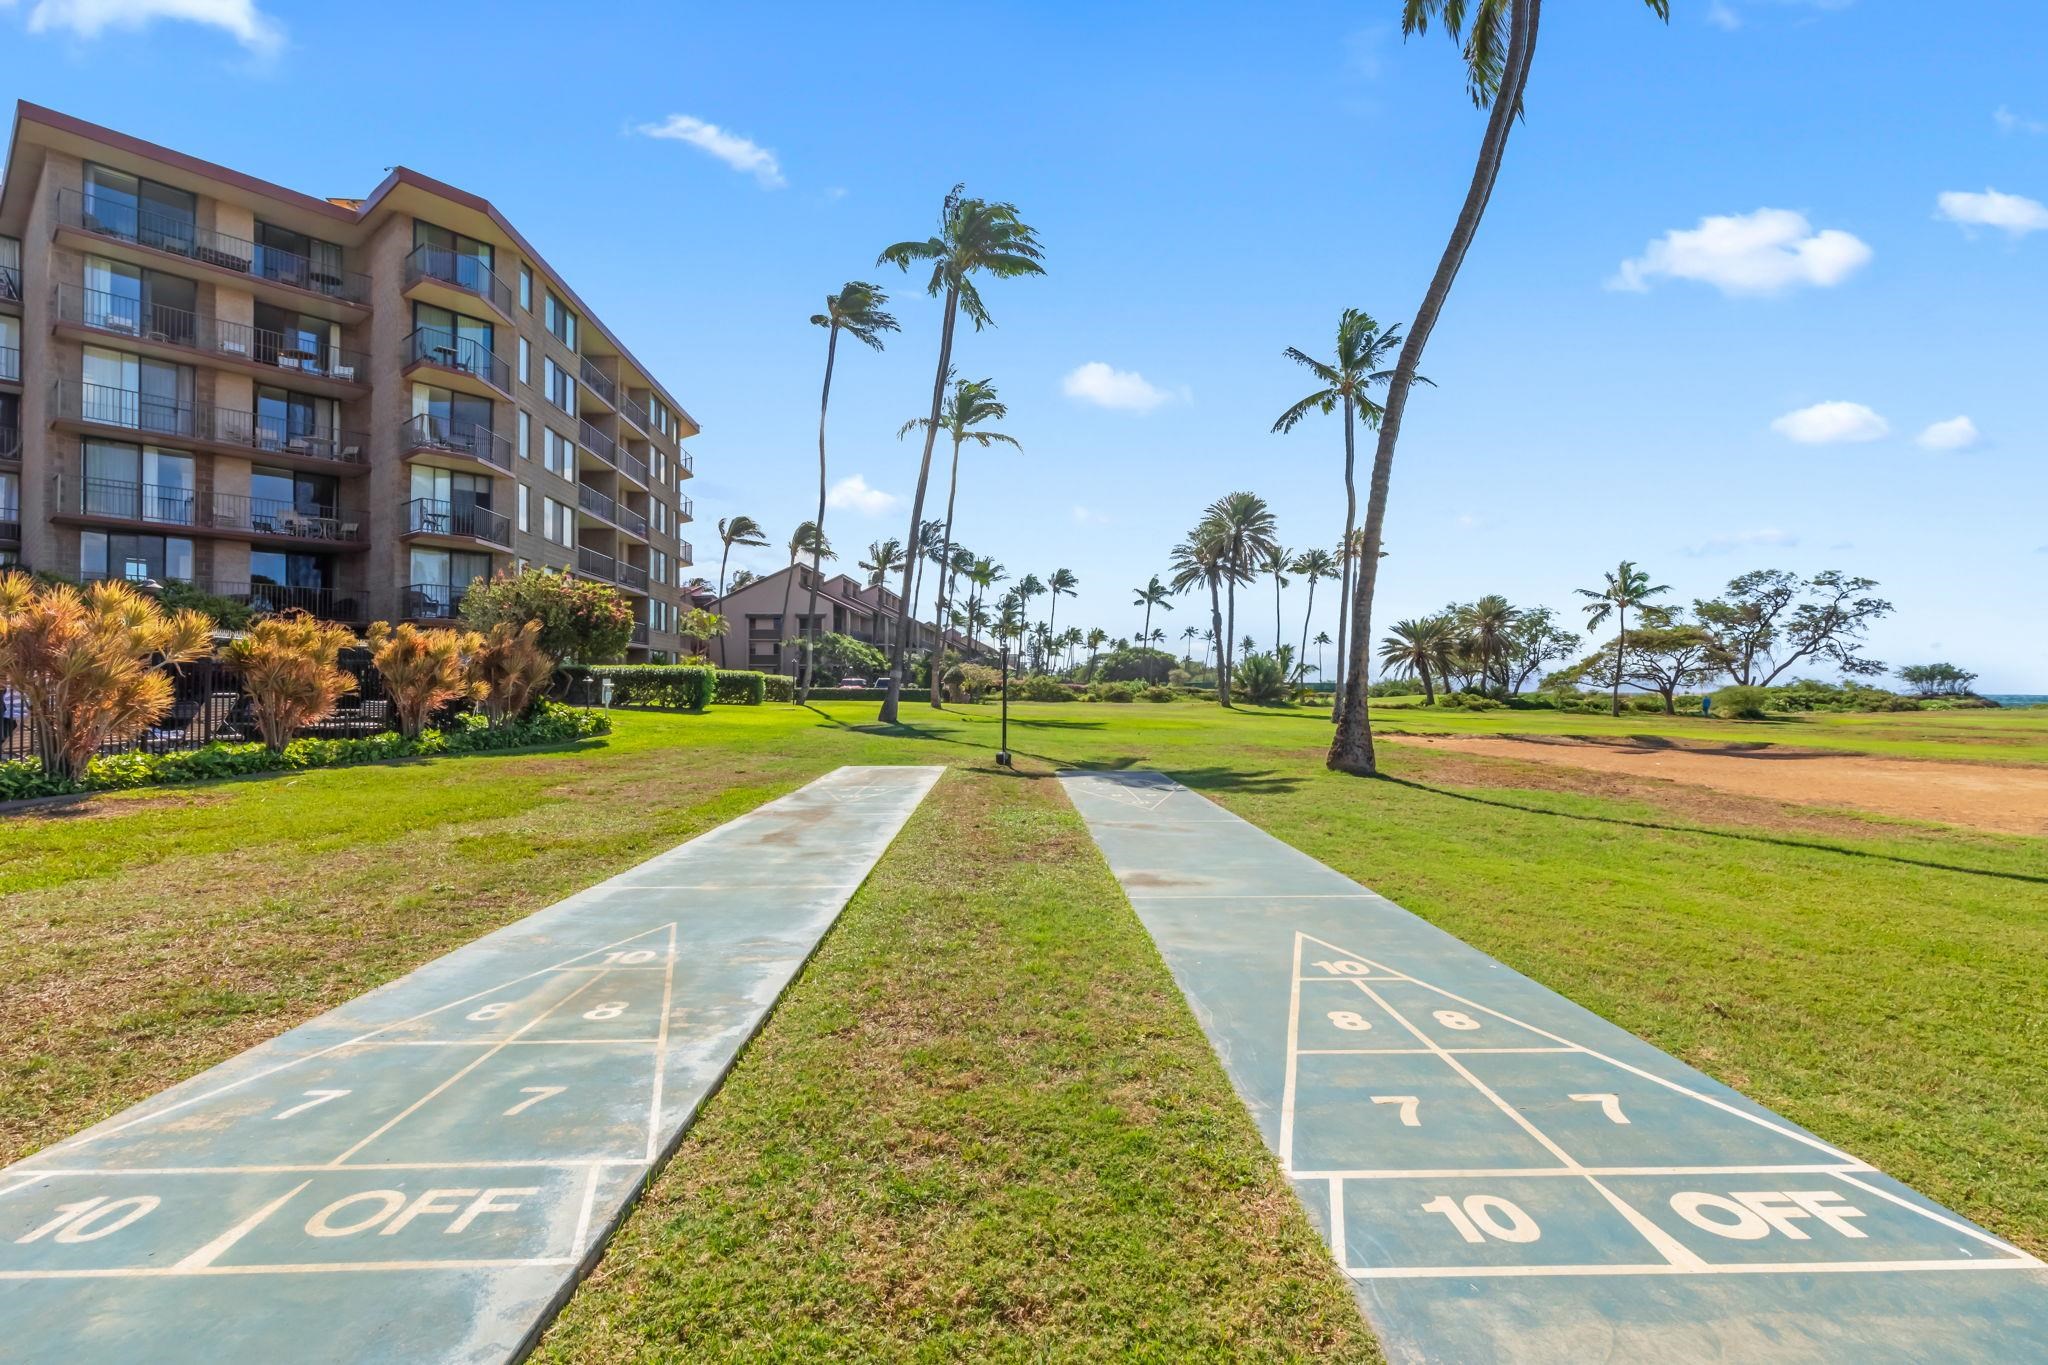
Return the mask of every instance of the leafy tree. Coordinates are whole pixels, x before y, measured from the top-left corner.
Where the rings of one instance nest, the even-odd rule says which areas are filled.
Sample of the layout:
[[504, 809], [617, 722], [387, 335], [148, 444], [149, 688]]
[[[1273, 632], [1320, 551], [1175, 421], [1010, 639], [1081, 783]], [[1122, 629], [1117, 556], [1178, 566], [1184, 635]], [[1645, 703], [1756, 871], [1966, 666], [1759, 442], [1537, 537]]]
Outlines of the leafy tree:
[[1973, 684], [1979, 675], [1945, 662], [1905, 666], [1897, 670], [1897, 676], [1912, 687], [1919, 696], [1950, 696], [1969, 695]]
[[1580, 648], [1581, 639], [1578, 635], [1557, 627], [1552, 609], [1545, 606], [1523, 610], [1507, 632], [1505, 661], [1510, 695], [1519, 694], [1533, 677], [1548, 663], [1567, 659]]
[[222, 649], [220, 658], [238, 671], [265, 745], [279, 753], [299, 731], [330, 716], [341, 697], [357, 690], [357, 679], [338, 665], [339, 653], [355, 643], [355, 633], [346, 627], [321, 621], [300, 610], [261, 619]]
[[1287, 699], [1286, 665], [1274, 654], [1247, 652], [1241, 659], [1233, 673], [1231, 685], [1236, 695], [1253, 705], [1275, 705]]
[[1629, 635], [1622, 652], [1627, 680], [1657, 693], [1662, 698], [1666, 714], [1675, 714], [1675, 694], [1682, 689], [1706, 684], [1727, 670], [1715, 636], [1697, 623], [1685, 621], [1679, 613], [1646, 606], [1636, 630]]
[[[1364, 702], [1364, 659], [1393, 459], [1409, 394], [1427, 343], [1476, 234], [1500, 171], [1510, 130], [1523, 111], [1523, 97], [1535, 49], [1541, 0], [1403, 0], [1403, 34], [1423, 33], [1432, 20], [1440, 19], [1452, 40], [1460, 45], [1469, 95], [1477, 107], [1490, 111], [1467, 195], [1401, 350], [1387, 388], [1372, 469], [1358, 582], [1350, 608], [1354, 630], [1339, 717], [1328, 760], [1330, 768], [1365, 775], [1376, 773], [1368, 710]], [[1644, 0], [1653, 13], [1668, 19], [1669, 0]]]
[[1141, 606], [1145, 608], [1144, 631], [1148, 636], [1151, 630], [1150, 619], [1154, 607], [1166, 611], [1174, 610], [1171, 600], [1172, 589], [1160, 579], [1157, 574], [1152, 574], [1146, 585], [1134, 590], [1133, 606]]
[[[709, 609], [694, 607], [682, 613], [677, 624], [677, 632], [686, 644], [691, 644], [690, 653], [702, 656], [710, 639], [723, 640], [729, 628], [728, 617]], [[721, 642], [721, 658], [724, 653]]]
[[435, 712], [452, 701], [477, 699], [484, 689], [471, 675], [470, 661], [483, 639], [477, 632], [446, 628], [421, 628], [406, 622], [395, 627], [382, 620], [371, 625], [369, 636], [372, 657], [405, 737], [418, 738]]
[[1604, 574], [1605, 583], [1601, 589], [1576, 589], [1578, 595], [1591, 599], [1582, 609], [1587, 613], [1589, 629], [1599, 629], [1611, 615], [1617, 616], [1611, 714], [1619, 716], [1619, 691], [1624, 671], [1624, 656], [1627, 646], [1627, 613], [1630, 608], [1641, 606], [1651, 597], [1670, 591], [1669, 585], [1651, 585], [1647, 576], [1630, 561], [1620, 561], [1617, 571]]
[[820, 677], [835, 683], [848, 676], [856, 676], [872, 681], [888, 667], [886, 657], [875, 647], [845, 634], [831, 632], [817, 637], [814, 643], [814, 661]]
[[[792, 590], [798, 575], [795, 571], [799, 559], [808, 559], [810, 567], [814, 602], [817, 576], [821, 573], [822, 562], [838, 558], [816, 521], [803, 521], [797, 526], [788, 543], [790, 572], [785, 576], [785, 589], [780, 618], [786, 640], [795, 641], [806, 634], [790, 622], [789, 609]], [[808, 651], [808, 643], [802, 647]]]
[[529, 621], [519, 628], [501, 621], [479, 636], [469, 662], [471, 680], [481, 688], [481, 705], [490, 724], [498, 728], [524, 715], [544, 692], [556, 669], [556, 660], [540, 647], [540, 623]]
[[[1219, 520], [1212, 516], [1205, 516], [1179, 545], [1170, 552], [1171, 584], [1177, 593], [1188, 591], [1198, 586], [1206, 586], [1211, 600], [1211, 625], [1205, 632], [1206, 641], [1227, 640], [1221, 609], [1221, 584], [1232, 571], [1226, 532]], [[1219, 704], [1227, 708], [1231, 706], [1227, 657], [1220, 651], [1217, 658], [1216, 685]], [[1209, 654], [1205, 648], [1205, 663]]]
[[[726, 577], [726, 567], [731, 548], [736, 544], [749, 547], [766, 546], [769, 542], [762, 527], [750, 516], [736, 515], [729, 518], [720, 518], [717, 524], [717, 533], [722, 545], [719, 575], [718, 599], [722, 609], [729, 589]], [[720, 650], [720, 665], [725, 663], [724, 645], [721, 639]]]
[[1894, 610], [1889, 602], [1869, 594], [1877, 581], [1828, 569], [1808, 580], [1784, 570], [1756, 570], [1731, 579], [1722, 598], [1694, 603], [1699, 620], [1714, 632], [1729, 660], [1729, 670], [1738, 685], [1769, 686], [1802, 660], [1826, 660], [1850, 676], [1879, 676], [1886, 671], [1884, 664], [1861, 656], [1867, 626]]
[[1433, 704], [1435, 696], [1434, 678], [1446, 678], [1452, 644], [1452, 632], [1448, 621], [1440, 616], [1398, 621], [1381, 641], [1379, 653], [1383, 676], [1389, 673], [1401, 677], [1420, 677], [1427, 705]]
[[[914, 263], [932, 263], [927, 294], [944, 299], [940, 344], [922, 457], [909, 520], [913, 531], [922, 518], [935, 440], [940, 429], [946, 382], [951, 374], [956, 317], [963, 311], [979, 332], [990, 320], [974, 278], [982, 273], [998, 279], [1043, 274], [1042, 253], [1035, 230], [1022, 221], [1013, 205], [966, 197], [963, 185], [956, 185], [943, 202], [938, 233], [922, 241], [903, 241], [883, 250], [877, 264], [894, 264], [907, 272]], [[900, 626], [893, 644], [887, 695], [878, 717], [885, 724], [897, 722], [906, 631]], [[906, 569], [903, 610], [907, 612], [908, 580]]]
[[629, 599], [615, 587], [546, 569], [530, 568], [522, 572], [502, 571], [490, 580], [472, 584], [462, 597], [461, 614], [465, 624], [485, 633], [500, 622], [517, 627], [534, 620], [540, 624], [539, 648], [563, 663], [590, 665], [614, 662], [623, 655], [635, 623]]
[[1093, 674], [1093, 680], [1109, 682], [1136, 681], [1152, 684], [1165, 683], [1176, 662], [1169, 653], [1148, 647], [1138, 646], [1117, 649], [1101, 659]]

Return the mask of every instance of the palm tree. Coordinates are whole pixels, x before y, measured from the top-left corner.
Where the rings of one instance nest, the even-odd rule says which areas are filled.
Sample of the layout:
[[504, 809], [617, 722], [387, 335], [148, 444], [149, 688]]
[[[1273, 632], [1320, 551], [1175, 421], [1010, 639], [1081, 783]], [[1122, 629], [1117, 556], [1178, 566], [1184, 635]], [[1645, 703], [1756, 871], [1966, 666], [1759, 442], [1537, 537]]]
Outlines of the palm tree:
[[[1297, 656], [1305, 668], [1309, 626], [1312, 618], [1315, 587], [1319, 580], [1338, 576], [1339, 571], [1336, 560], [1329, 552], [1320, 548], [1312, 548], [1302, 552], [1294, 558], [1290, 566], [1292, 571], [1303, 576], [1308, 586], [1308, 601], [1304, 616], [1302, 643]], [[1321, 673], [1320, 656], [1317, 671]]]
[[1275, 545], [1275, 519], [1265, 500], [1250, 492], [1234, 492], [1213, 503], [1205, 516], [1217, 522], [1223, 534], [1226, 549], [1225, 582], [1228, 594], [1225, 632], [1218, 636], [1225, 670], [1229, 665], [1228, 645], [1235, 628], [1234, 599], [1236, 586], [1251, 582]]
[[[1341, 408], [1344, 418], [1346, 517], [1340, 548], [1354, 542], [1356, 518], [1355, 449], [1355, 422], [1362, 417], [1369, 429], [1378, 425], [1382, 411], [1369, 392], [1392, 376], [1381, 367], [1384, 358], [1400, 341], [1399, 325], [1381, 332], [1376, 322], [1362, 310], [1346, 309], [1337, 328], [1335, 364], [1326, 364], [1291, 346], [1282, 354], [1309, 369], [1325, 386], [1290, 406], [1272, 426], [1276, 434], [1289, 432], [1312, 411], [1329, 414]], [[1348, 605], [1339, 605], [1337, 690], [1332, 694], [1341, 706], [1345, 668]], [[1352, 556], [1342, 556], [1340, 603], [1349, 604]], [[1332, 719], [1336, 718], [1337, 706], [1333, 705]]]
[[[849, 280], [837, 294], [827, 295], [825, 312], [813, 315], [810, 322], [828, 329], [828, 347], [821, 400], [819, 432], [819, 490], [815, 526], [823, 537], [827, 494], [826, 439], [826, 419], [839, 334], [843, 332], [878, 351], [883, 349], [882, 332], [898, 330], [898, 322], [884, 310], [888, 295], [872, 284]], [[798, 703], [807, 702], [811, 686], [810, 658], [816, 633], [818, 580], [819, 576], [814, 567], [807, 614], [812, 628], [805, 636], [804, 655]]]
[[[899, 242], [883, 250], [877, 264], [894, 264], [907, 272], [914, 262], [932, 262], [927, 295], [944, 298], [941, 338], [921, 463], [911, 513], [912, 531], [922, 519], [935, 440], [941, 425], [945, 385], [951, 373], [956, 318], [963, 310], [978, 332], [991, 321], [973, 277], [984, 272], [997, 279], [1043, 274], [1042, 253], [1035, 231], [1019, 218], [1013, 205], [965, 197], [963, 185], [956, 185], [943, 202], [938, 233], [924, 240]], [[888, 690], [879, 717], [884, 724], [897, 722], [903, 669], [903, 632], [899, 629], [892, 651]]]
[[1433, 704], [1435, 697], [1433, 676], [1444, 677], [1443, 667], [1451, 644], [1448, 622], [1441, 616], [1398, 621], [1387, 636], [1382, 639], [1379, 652], [1383, 675], [1390, 673], [1403, 677], [1419, 675], [1425, 689], [1425, 704]]
[[[1365, 546], [1350, 606], [1352, 636], [1338, 724], [1327, 762], [1331, 769], [1366, 775], [1376, 772], [1362, 673], [1392, 462], [1407, 401], [1425, 347], [1477, 231], [1501, 168], [1509, 130], [1523, 112], [1523, 98], [1536, 43], [1542, 0], [1403, 0], [1403, 34], [1423, 33], [1432, 18], [1440, 18], [1450, 38], [1462, 46], [1469, 95], [1489, 116], [1467, 195], [1399, 355], [1385, 397], [1369, 490]], [[1643, 0], [1649, 9], [1668, 22], [1669, 0]]]
[[1617, 634], [1611, 706], [1611, 715], [1619, 715], [1619, 692], [1626, 642], [1626, 615], [1629, 607], [1640, 607], [1650, 598], [1670, 591], [1669, 585], [1651, 585], [1646, 574], [1631, 561], [1621, 561], [1616, 571], [1603, 574], [1605, 581], [1600, 589], [1575, 589], [1578, 595], [1591, 599], [1582, 609], [1587, 613], [1589, 630], [1598, 630], [1611, 614], [1617, 617]]
[[1050, 605], [1048, 625], [1049, 630], [1056, 626], [1057, 601], [1060, 596], [1077, 596], [1078, 578], [1067, 568], [1057, 568], [1046, 580], [1046, 589], [1049, 595]]
[[798, 575], [794, 570], [800, 558], [809, 558], [814, 585], [822, 561], [837, 558], [816, 522], [806, 521], [799, 524], [788, 542], [790, 570], [785, 580], [785, 591], [780, 618], [783, 624], [785, 638], [793, 642], [805, 633], [800, 630], [789, 629], [789, 608], [791, 592]]
[[[970, 441], [985, 449], [996, 442], [1021, 450], [1021, 444], [1007, 434], [976, 429], [983, 423], [1002, 420], [1007, 414], [1007, 407], [997, 399], [992, 380], [955, 380], [953, 391], [940, 412], [939, 425], [951, 438], [952, 453], [946, 513], [941, 536], [941, 571], [935, 607], [950, 601], [949, 576], [952, 557], [952, 534], [962, 445]], [[942, 707], [938, 670], [932, 672], [929, 702], [934, 707]], [[929, 418], [913, 418], [898, 431], [899, 439], [913, 430], [928, 427]]]
[[1316, 645], [1318, 650], [1316, 671], [1319, 677], [1324, 673], [1322, 661], [1324, 648], [1332, 643], [1331, 638], [1326, 631], [1319, 631], [1312, 642]]
[[1281, 592], [1289, 581], [1282, 575], [1291, 568], [1295, 552], [1276, 543], [1265, 552], [1261, 568], [1273, 576], [1275, 588], [1275, 648], [1277, 652], [1283, 637]]
[[[1220, 596], [1222, 582], [1229, 570], [1228, 532], [1214, 515], [1205, 517], [1170, 554], [1171, 582], [1177, 594], [1205, 584], [1211, 599], [1211, 626], [1204, 634], [1209, 641], [1226, 640]], [[1216, 673], [1217, 694], [1220, 705], [1230, 708], [1227, 659], [1219, 652]]]
[[902, 543], [894, 536], [884, 541], [872, 542], [868, 548], [868, 558], [859, 562], [859, 567], [869, 573], [869, 586], [881, 586], [888, 574], [904, 561]]
[[1145, 607], [1145, 632], [1150, 633], [1150, 617], [1154, 607], [1168, 611], [1173, 609], [1171, 601], [1172, 590], [1153, 573], [1144, 587], [1135, 589], [1133, 605]]
[[973, 647], [975, 639], [973, 632], [976, 625], [986, 625], [988, 621], [987, 615], [982, 609], [987, 591], [1006, 577], [1003, 567], [986, 556], [975, 560], [966, 575], [975, 586], [975, 591], [969, 600], [969, 647]]
[[[1500, 594], [1488, 594], [1462, 609], [1457, 624], [1468, 638], [1478, 663], [1483, 687], [1494, 682], [1494, 665], [1497, 660], [1504, 663], [1509, 643], [1509, 633], [1521, 614]], [[1506, 682], [1503, 669], [1500, 688], [1505, 692]]]
[[[766, 546], [769, 542], [760, 524], [748, 515], [736, 515], [729, 518], [720, 518], [717, 524], [718, 536], [722, 543], [719, 583], [719, 597], [722, 610], [727, 591], [726, 570], [730, 550], [735, 544], [750, 547]], [[725, 638], [720, 636], [720, 667], [725, 666]]]

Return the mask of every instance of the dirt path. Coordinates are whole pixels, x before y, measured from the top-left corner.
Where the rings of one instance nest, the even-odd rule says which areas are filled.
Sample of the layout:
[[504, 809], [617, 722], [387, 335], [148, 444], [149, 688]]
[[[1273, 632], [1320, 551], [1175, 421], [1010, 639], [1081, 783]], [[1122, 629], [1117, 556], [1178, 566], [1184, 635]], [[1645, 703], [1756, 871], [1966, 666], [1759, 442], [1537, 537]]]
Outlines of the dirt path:
[[1890, 815], [2010, 833], [2048, 836], [2048, 768], [1893, 759], [1774, 746], [1736, 752], [1629, 741], [1608, 742], [1545, 736], [1388, 736], [1396, 742], [1437, 750], [1569, 766], [1592, 771], [1653, 778], [1804, 805], [1843, 806]]

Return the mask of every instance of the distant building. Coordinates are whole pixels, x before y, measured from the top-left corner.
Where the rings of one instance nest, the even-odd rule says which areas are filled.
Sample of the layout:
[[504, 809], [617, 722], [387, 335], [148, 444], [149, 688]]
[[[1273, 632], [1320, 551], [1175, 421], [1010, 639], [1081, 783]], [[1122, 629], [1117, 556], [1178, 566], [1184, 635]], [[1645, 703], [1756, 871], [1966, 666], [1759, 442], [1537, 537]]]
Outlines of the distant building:
[[[712, 658], [722, 660], [722, 666], [797, 675], [802, 651], [795, 638], [809, 631], [813, 619], [808, 615], [812, 566], [800, 564], [789, 566], [732, 589], [715, 607], [727, 620], [727, 633], [712, 649]], [[887, 652], [893, 641], [900, 596], [890, 589], [862, 584], [846, 574], [826, 574], [819, 579], [816, 622], [818, 634], [841, 633]], [[930, 650], [940, 635], [932, 623], [915, 622], [909, 647], [914, 653]], [[956, 630], [944, 632], [948, 648], [965, 653], [966, 641]], [[785, 590], [788, 598], [786, 617], [784, 613]]]

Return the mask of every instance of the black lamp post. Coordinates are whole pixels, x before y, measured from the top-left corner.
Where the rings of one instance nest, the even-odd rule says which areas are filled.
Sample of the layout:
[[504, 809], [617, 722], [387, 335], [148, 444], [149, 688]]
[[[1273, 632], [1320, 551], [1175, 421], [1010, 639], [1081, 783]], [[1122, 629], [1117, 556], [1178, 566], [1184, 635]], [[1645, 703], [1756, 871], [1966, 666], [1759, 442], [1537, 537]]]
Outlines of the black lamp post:
[[999, 750], [995, 760], [998, 766], [1013, 767], [1012, 758], [1007, 745], [1007, 729], [1009, 662], [1007, 643], [1008, 636], [1004, 636], [1001, 648], [1001, 664], [1002, 682], [1001, 713]]

